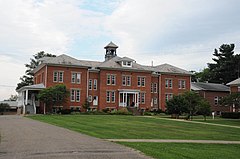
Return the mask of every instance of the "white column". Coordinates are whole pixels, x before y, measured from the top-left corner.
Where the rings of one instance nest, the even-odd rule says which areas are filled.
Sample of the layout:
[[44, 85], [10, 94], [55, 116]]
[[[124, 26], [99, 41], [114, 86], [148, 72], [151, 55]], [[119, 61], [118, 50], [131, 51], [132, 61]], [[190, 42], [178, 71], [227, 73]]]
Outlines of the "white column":
[[134, 98], [135, 108], [137, 105], [137, 93], [134, 94]]
[[126, 92], [125, 99], [125, 104], [126, 102], [125, 106], [127, 106], [127, 96], [128, 94]]
[[28, 103], [28, 90], [26, 90], [26, 94], [25, 105], [29, 104]]
[[125, 94], [124, 92], [122, 97], [123, 97], [122, 103], [123, 101], [123, 106], [125, 106], [125, 96], [124, 98]]

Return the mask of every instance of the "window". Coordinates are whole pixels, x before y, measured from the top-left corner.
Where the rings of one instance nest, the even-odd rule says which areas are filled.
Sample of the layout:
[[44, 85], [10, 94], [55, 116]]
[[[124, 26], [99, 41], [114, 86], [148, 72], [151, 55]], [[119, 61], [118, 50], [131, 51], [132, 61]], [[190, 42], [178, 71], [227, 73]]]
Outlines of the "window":
[[63, 82], [63, 72], [59, 72], [59, 82]]
[[165, 100], [167, 101], [173, 98], [173, 94], [171, 93], [166, 93], [165, 96]]
[[122, 66], [128, 67], [132, 67], [132, 62], [130, 61], [122, 61]]
[[71, 102], [80, 102], [80, 89], [71, 89], [70, 92], [70, 98]]
[[145, 104], [145, 93], [141, 93], [141, 103], [144, 104]]
[[111, 99], [113, 104], [114, 102], [115, 104], [115, 91], [110, 92], [112, 93], [111, 97], [113, 98]]
[[107, 75], [107, 85], [110, 85], [111, 83], [111, 75]]
[[127, 86], [131, 86], [131, 76], [126, 76], [127, 80]]
[[76, 91], [76, 102], [80, 102], [80, 90], [78, 88]]
[[106, 94], [106, 102], [108, 103], [113, 102], [111, 103], [115, 103], [115, 91], [107, 91]]
[[172, 88], [172, 79], [165, 79], [165, 87], [168, 88]]
[[124, 86], [128, 85], [126, 86], [131, 86], [131, 76], [127, 76], [125, 75], [123, 76], [122, 77], [122, 85]]
[[138, 86], [141, 86], [141, 77], [138, 77]]
[[111, 80], [112, 80], [111, 83], [113, 85], [117, 84], [116, 83], [116, 76], [114, 75], [110, 76], [112, 77]]
[[214, 104], [217, 105], [218, 105], [218, 96], [215, 96], [214, 99]]
[[81, 74], [79, 73], [72, 73], [71, 83], [75, 83], [80, 84], [81, 78]]
[[154, 83], [154, 90], [153, 88], [154, 93], [157, 93], [157, 83]]
[[107, 91], [106, 94], [106, 102], [109, 103], [110, 103], [110, 91]]
[[155, 97], [153, 101], [153, 102], [155, 106], [158, 102], [158, 99]]
[[70, 97], [71, 101], [75, 101], [75, 90], [73, 89], [72, 88]]
[[185, 89], [186, 87], [186, 81], [184, 80], [179, 80], [179, 89]]
[[116, 85], [116, 75], [108, 74], [107, 77], [107, 85]]
[[88, 85], [90, 91], [91, 89], [92, 91], [92, 79], [89, 79], [89, 87]]
[[139, 88], [140, 86], [144, 87], [145, 85], [145, 77], [138, 77], [138, 84]]
[[122, 76], [122, 85], [125, 86], [126, 86], [126, 76]]
[[141, 86], [145, 86], [145, 77], [143, 77], [142, 76], [141, 81], [142, 79]]
[[88, 97], [88, 102], [92, 102], [92, 96], [90, 94]]
[[53, 82], [63, 82], [63, 73], [64, 75], [63, 71], [54, 71], [53, 74]]
[[151, 93], [153, 93], [153, 88], [154, 84], [152, 82], [151, 84]]
[[94, 79], [94, 87], [93, 85], [94, 90], [97, 90], [97, 79]]

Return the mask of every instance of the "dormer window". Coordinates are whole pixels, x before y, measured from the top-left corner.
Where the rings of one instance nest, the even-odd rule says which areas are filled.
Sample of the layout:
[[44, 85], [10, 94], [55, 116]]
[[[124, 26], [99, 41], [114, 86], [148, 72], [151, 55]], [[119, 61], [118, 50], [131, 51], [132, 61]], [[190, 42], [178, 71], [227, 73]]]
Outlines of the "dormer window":
[[132, 67], [132, 61], [122, 61], [122, 66], [125, 67]]

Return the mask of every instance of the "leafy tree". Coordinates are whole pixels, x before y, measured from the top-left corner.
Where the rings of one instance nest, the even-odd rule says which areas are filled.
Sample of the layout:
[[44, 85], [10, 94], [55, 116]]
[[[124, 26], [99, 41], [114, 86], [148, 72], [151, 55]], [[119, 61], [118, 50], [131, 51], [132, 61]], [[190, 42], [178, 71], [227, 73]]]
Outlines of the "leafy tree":
[[192, 82], [205, 82], [210, 80], [211, 76], [210, 69], [209, 68], [204, 68], [202, 71], [198, 72], [192, 71], [193, 75], [191, 79], [192, 79]]
[[185, 99], [184, 98], [182, 95], [177, 95], [179, 96], [173, 96], [173, 98], [166, 102], [167, 113], [174, 115], [173, 114], [175, 115], [175, 119], [176, 118], [180, 117], [178, 116], [185, 112], [187, 112]]
[[89, 110], [90, 106], [90, 104], [88, 100], [88, 98], [86, 98], [84, 104], [83, 103], [83, 107], [85, 110]]
[[210, 113], [210, 104], [204, 99], [196, 93], [191, 91], [189, 92], [185, 92], [185, 93], [181, 95], [175, 96], [170, 100], [166, 103], [167, 109], [166, 111], [170, 114], [174, 114], [177, 116], [175, 116], [176, 118], [180, 115], [184, 113], [186, 113], [188, 114], [187, 119], [192, 119], [193, 115], [198, 114], [199, 114], [203, 115], [205, 120], [206, 120], [206, 116]]
[[34, 76], [32, 71], [37, 67], [40, 63], [39, 59], [45, 57], [56, 57], [56, 55], [51, 55], [53, 54], [46, 53], [43, 51], [39, 52], [37, 54], [33, 55], [33, 58], [30, 58], [30, 62], [29, 64], [25, 64], [26, 69], [27, 68], [25, 72], [25, 76], [24, 74], [20, 79], [21, 82], [17, 84], [16, 90], [20, 89], [22, 87], [30, 85], [33, 85], [33, 76]]
[[206, 120], [206, 116], [210, 114], [211, 112], [210, 106], [209, 102], [204, 99], [202, 99], [198, 104], [197, 109], [198, 111], [197, 112], [198, 114], [203, 115], [204, 119], [205, 122]]
[[65, 102], [68, 95], [69, 94], [67, 90], [65, 85], [61, 84], [59, 84], [57, 85], [43, 89], [44, 90], [41, 90], [37, 97], [39, 99], [44, 102], [44, 103], [47, 107], [49, 111], [51, 107], [54, 106], [63, 104]]
[[3, 113], [7, 111], [9, 108], [10, 110], [10, 108], [9, 104], [5, 103], [0, 103], [0, 114], [3, 115]]
[[11, 95], [9, 99], [3, 100], [6, 101], [16, 101], [18, 97], [17, 95]]
[[234, 55], [234, 51], [235, 45], [233, 44], [224, 44], [220, 46], [219, 50], [215, 49], [214, 54], [212, 55], [216, 56], [212, 59], [215, 63], [208, 63], [208, 67], [210, 72], [210, 77], [209, 81], [215, 83], [223, 83], [225, 84], [238, 78], [239, 73], [240, 57], [239, 55]]
[[195, 115], [198, 110], [197, 107], [198, 109], [197, 105], [198, 107], [200, 100], [201, 102], [202, 97], [198, 94], [194, 92], [190, 91], [187, 92], [186, 91], [183, 95], [183, 99], [184, 98], [186, 103], [187, 113], [189, 114], [188, 117], [188, 118], [192, 119], [193, 115]]
[[230, 94], [222, 99], [220, 102], [222, 105], [227, 105], [232, 106], [236, 109], [239, 109], [240, 107], [240, 93], [238, 92], [239, 93], [234, 93]]

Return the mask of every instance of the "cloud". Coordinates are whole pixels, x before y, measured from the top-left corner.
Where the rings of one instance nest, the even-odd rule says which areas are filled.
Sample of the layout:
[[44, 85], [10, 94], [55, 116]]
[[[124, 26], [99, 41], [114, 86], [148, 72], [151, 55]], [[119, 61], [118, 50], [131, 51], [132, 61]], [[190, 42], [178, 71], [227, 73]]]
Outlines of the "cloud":
[[181, 64], [183, 59], [181, 55], [185, 57], [185, 59], [195, 57], [195, 64], [185, 60], [185, 69], [193, 69], [205, 67], [207, 62], [211, 62], [212, 51], [215, 47], [219, 47], [223, 43], [238, 43], [240, 33], [239, 30], [240, 24], [238, 10], [240, 3], [236, 0], [225, 1], [207, 0], [198, 1], [182, 0], [170, 0], [166, 1], [162, 0], [152, 0], [151, 2], [143, 0], [124, 0], [108, 19], [106, 27], [115, 39], [116, 41], [120, 41], [119, 45], [120, 45], [119, 51], [123, 55], [129, 55], [140, 59], [140, 63], [145, 61], [143, 57], [148, 55], [149, 62], [153, 59], [165, 57], [157, 60], [163, 62], [163, 58], [168, 63]]
[[[29, 58], [31, 58], [33, 54], [43, 50], [50, 53], [57, 54], [68, 53], [71, 49], [73, 45], [76, 45], [75, 40], [76, 38], [85, 39], [85, 40], [89, 37], [97, 37], [103, 34], [101, 22], [102, 23], [104, 17], [103, 13], [85, 9], [80, 7], [83, 5], [83, 1], [75, 0], [70, 0], [66, 1], [62, 0], [9, 0], [7, 1], [0, 1], [0, 11], [1, 9], [0, 18], [0, 53], [1, 59], [0, 68], [8, 67], [10, 69], [1, 69], [0, 74], [4, 74], [10, 79], [2, 78], [0, 80], [0, 84], [4, 83], [6, 85], [15, 85], [19, 82], [19, 77], [23, 75], [25, 70], [24, 64], [29, 62]], [[4, 99], [6, 96], [2, 90], [0, 93], [0, 100]]]

